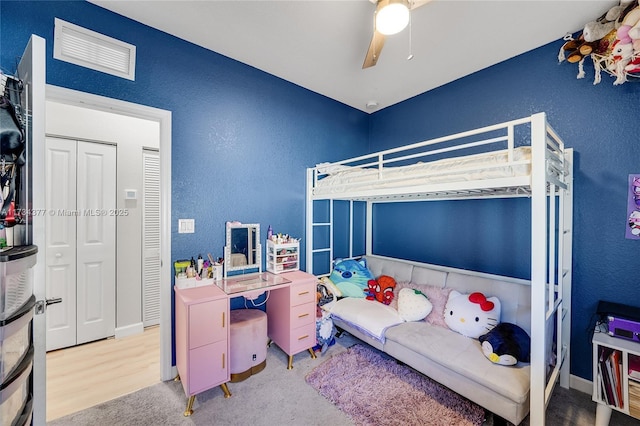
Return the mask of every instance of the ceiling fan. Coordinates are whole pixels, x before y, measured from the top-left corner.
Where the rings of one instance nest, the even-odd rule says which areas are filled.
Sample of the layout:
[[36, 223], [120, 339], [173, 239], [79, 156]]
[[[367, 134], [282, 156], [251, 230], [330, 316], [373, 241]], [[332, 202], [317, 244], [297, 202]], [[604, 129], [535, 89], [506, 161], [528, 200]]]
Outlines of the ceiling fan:
[[368, 0], [376, 5], [374, 16], [374, 32], [362, 67], [363, 69], [375, 66], [378, 60], [382, 49], [384, 45], [386, 35], [394, 34], [403, 30], [409, 22], [409, 15], [410, 11], [422, 6], [432, 0]]

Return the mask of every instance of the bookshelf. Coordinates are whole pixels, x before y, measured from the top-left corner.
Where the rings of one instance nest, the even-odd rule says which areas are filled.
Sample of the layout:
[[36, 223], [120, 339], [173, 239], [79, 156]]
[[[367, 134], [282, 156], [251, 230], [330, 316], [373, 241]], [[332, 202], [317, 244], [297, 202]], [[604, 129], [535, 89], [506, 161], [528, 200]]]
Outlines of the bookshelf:
[[597, 403], [595, 426], [608, 426], [613, 409], [640, 420], [640, 343], [611, 336], [604, 332], [595, 331], [593, 341], [593, 387], [592, 400]]

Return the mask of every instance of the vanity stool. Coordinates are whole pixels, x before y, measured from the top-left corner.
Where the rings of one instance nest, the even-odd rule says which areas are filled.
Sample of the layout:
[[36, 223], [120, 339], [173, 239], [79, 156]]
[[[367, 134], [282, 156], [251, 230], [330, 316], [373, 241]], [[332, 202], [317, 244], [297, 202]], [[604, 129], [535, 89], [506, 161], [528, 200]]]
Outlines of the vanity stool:
[[264, 369], [266, 365], [267, 345], [268, 340], [267, 333], [267, 314], [261, 310], [257, 309], [235, 309], [230, 311], [230, 360], [229, 364], [230, 372], [230, 382], [234, 383], [242, 381], [254, 374], [258, 373]]

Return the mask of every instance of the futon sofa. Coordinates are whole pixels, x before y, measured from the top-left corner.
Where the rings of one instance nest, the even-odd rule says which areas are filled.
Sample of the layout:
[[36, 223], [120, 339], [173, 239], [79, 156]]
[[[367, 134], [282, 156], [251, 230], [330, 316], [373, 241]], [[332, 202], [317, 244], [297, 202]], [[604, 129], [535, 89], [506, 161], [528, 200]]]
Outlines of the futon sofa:
[[[433, 310], [425, 320], [404, 322], [385, 328], [380, 336], [370, 333], [362, 323], [368, 317], [345, 311], [350, 307], [338, 307], [346, 298], [338, 301], [332, 309], [332, 319], [339, 330], [345, 331], [449, 388], [497, 415], [517, 425], [522, 421], [529, 411], [530, 364], [520, 362], [515, 366], [505, 366], [492, 363], [484, 355], [479, 341], [459, 334], [447, 328], [442, 317], [448, 291], [454, 289], [462, 293], [482, 292], [487, 296], [497, 296], [501, 303], [501, 322], [508, 322], [520, 325], [530, 336], [530, 286], [523, 280], [512, 280], [491, 275], [474, 275], [458, 269], [440, 268], [435, 266], [376, 256], [368, 256], [366, 265], [375, 277], [386, 275], [393, 277], [400, 286], [417, 288], [427, 295], [433, 303]], [[371, 301], [368, 306], [386, 308], [390, 307]]]

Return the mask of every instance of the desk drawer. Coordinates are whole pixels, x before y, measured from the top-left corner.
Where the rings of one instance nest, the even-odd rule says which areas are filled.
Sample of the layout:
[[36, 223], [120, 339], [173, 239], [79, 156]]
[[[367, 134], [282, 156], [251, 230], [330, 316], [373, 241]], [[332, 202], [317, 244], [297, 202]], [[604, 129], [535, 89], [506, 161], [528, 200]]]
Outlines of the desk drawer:
[[312, 347], [316, 344], [316, 339], [315, 320], [310, 324], [306, 325], [291, 330], [290, 343], [290, 354], [295, 354], [304, 350], [308, 349]]
[[290, 314], [291, 315], [290, 320], [292, 330], [302, 326], [310, 324], [315, 322], [316, 305], [312, 303], [305, 304], [291, 307]]
[[300, 283], [292, 284], [290, 287], [290, 294], [291, 306], [295, 306], [307, 303], [315, 303], [316, 295], [316, 286], [315, 281], [306, 281]]

